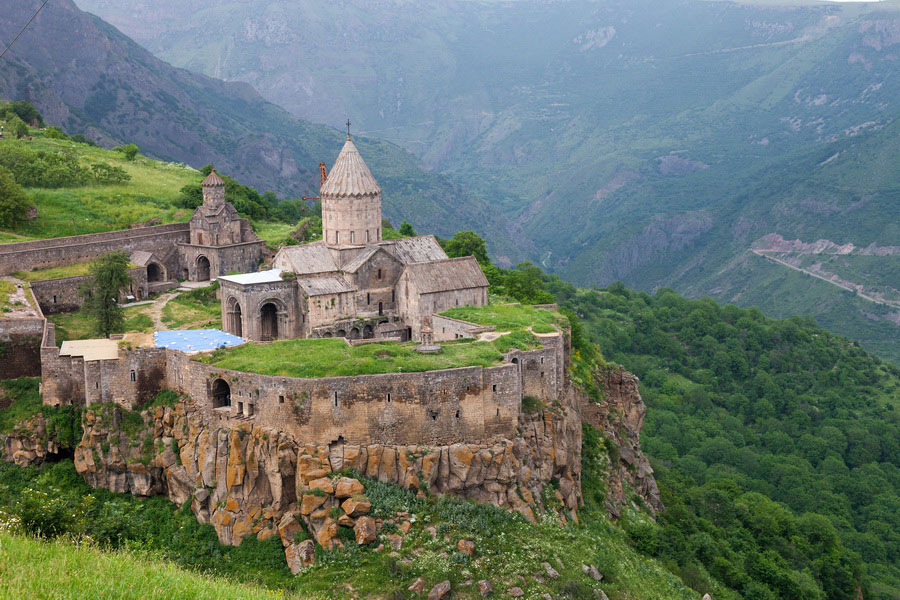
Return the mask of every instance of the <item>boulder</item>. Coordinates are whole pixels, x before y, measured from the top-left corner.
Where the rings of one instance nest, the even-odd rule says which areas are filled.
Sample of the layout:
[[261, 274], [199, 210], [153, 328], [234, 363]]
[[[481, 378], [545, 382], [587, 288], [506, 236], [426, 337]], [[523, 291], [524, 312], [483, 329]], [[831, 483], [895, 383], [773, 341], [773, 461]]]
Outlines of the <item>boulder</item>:
[[319, 489], [328, 494], [332, 494], [334, 490], [331, 480], [326, 477], [322, 477], [309, 481], [308, 486], [309, 489]]
[[519, 587], [512, 587], [507, 590], [507, 591], [510, 596], [516, 598], [524, 596], [524, 591]]
[[413, 594], [418, 596], [424, 593], [425, 585], [425, 581], [422, 577], [418, 577], [407, 589]]
[[366, 516], [361, 516], [356, 522], [354, 529], [356, 542], [361, 545], [368, 544], [376, 540], [376, 525], [374, 520], [370, 517]]
[[387, 536], [387, 538], [389, 543], [394, 549], [399, 550], [402, 548], [403, 538], [401, 535], [395, 534], [391, 534]]
[[326, 502], [327, 497], [310, 494], [304, 494], [301, 501], [300, 513], [304, 515], [309, 515]]
[[458, 550], [470, 556], [472, 556], [474, 552], [475, 545], [473, 541], [470, 540], [460, 539], [457, 545]]
[[445, 580], [434, 586], [430, 591], [428, 595], [428, 600], [443, 600], [449, 597], [451, 589], [451, 585], [449, 581]]
[[481, 596], [485, 597], [489, 595], [493, 592], [493, 588], [491, 583], [489, 580], [483, 579], [478, 582], [479, 591]]
[[560, 577], [559, 573], [548, 563], [545, 561], [542, 565], [548, 577], [552, 579], [556, 579]]
[[364, 486], [356, 479], [345, 477], [341, 477], [336, 482], [334, 489], [334, 495], [338, 498], [348, 498], [359, 495], [364, 493]]
[[367, 500], [363, 498], [358, 499], [348, 498], [341, 506], [345, 513], [351, 517], [358, 517], [369, 513], [371, 509], [371, 503]]
[[594, 565], [582, 565], [582, 570], [585, 575], [587, 575], [596, 581], [600, 581], [603, 576], [599, 571]]
[[316, 559], [315, 546], [313, 540], [305, 540], [297, 544], [292, 544], [287, 547], [285, 551], [286, 560], [291, 571], [295, 575], [300, 572], [303, 568], [314, 563]]

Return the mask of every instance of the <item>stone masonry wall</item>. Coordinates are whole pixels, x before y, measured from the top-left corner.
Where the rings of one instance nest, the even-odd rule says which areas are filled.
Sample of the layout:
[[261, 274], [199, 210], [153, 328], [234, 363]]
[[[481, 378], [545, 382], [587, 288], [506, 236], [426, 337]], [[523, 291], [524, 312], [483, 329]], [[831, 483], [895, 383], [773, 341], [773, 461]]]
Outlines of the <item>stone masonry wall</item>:
[[138, 250], [152, 252], [158, 251], [164, 253], [177, 243], [189, 241], [189, 223], [177, 223], [173, 224], [102, 233], [0, 245], [0, 275], [6, 275], [16, 271], [59, 266], [87, 262], [106, 252], [121, 250], [131, 253]]
[[[91, 279], [91, 275], [83, 275], [32, 282], [30, 285], [36, 299], [45, 314], [52, 314], [77, 310], [83, 305], [84, 301], [80, 294], [79, 289], [83, 282]], [[138, 299], [146, 298], [148, 294], [147, 272], [146, 267], [136, 267], [128, 270], [132, 283], [128, 292]], [[119, 300], [124, 301], [124, 295]]]
[[35, 318], [9, 319], [0, 319], [0, 380], [16, 378], [26, 376], [40, 376], [40, 349], [44, 323], [44, 319], [37, 317]]

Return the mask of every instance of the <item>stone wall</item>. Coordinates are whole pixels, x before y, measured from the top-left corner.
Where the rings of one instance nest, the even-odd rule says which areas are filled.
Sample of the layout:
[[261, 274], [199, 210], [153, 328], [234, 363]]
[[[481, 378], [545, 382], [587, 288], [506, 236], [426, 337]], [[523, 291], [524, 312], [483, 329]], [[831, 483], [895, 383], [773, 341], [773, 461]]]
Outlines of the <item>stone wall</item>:
[[104, 253], [119, 250], [130, 252], [136, 251], [159, 252], [163, 254], [177, 243], [189, 241], [189, 223], [176, 223], [142, 228], [10, 244], [0, 244], [0, 275], [5, 275], [17, 271], [53, 267], [87, 262]]
[[41, 342], [43, 334], [44, 319], [40, 317], [32, 318], [0, 319], [0, 380], [16, 378], [26, 376], [40, 376]]
[[186, 280], [199, 281], [198, 261], [203, 256], [209, 261], [210, 269], [210, 278], [214, 278], [231, 273], [244, 273], [257, 271], [263, 255], [264, 242], [257, 240], [237, 244], [222, 246], [195, 245], [181, 242], [178, 246], [180, 269], [176, 277]]
[[227, 332], [250, 340], [261, 341], [263, 334], [262, 330], [261, 309], [264, 304], [271, 303], [277, 307], [277, 326], [279, 338], [288, 338], [305, 337], [305, 317], [299, 305], [296, 282], [292, 280], [243, 285], [226, 280], [220, 280], [220, 294], [223, 319], [223, 329]]
[[[83, 305], [84, 301], [80, 294], [79, 289], [84, 282], [91, 279], [91, 275], [84, 275], [31, 282], [30, 286], [35, 297], [45, 314], [76, 311]], [[139, 300], [147, 297], [149, 292], [146, 267], [135, 267], [128, 270], [132, 281], [128, 293]], [[126, 298], [124, 293], [118, 300], [123, 303]]]
[[[425, 444], [448, 444], [458, 442], [488, 442], [502, 437], [515, 438], [523, 396], [533, 396], [548, 404], [558, 400], [565, 387], [566, 336], [552, 333], [541, 336], [544, 348], [509, 353], [506, 364], [489, 367], [469, 367], [413, 373], [394, 373], [313, 379], [281, 377], [227, 370], [196, 361], [182, 352], [155, 348], [119, 349], [119, 359], [87, 362], [77, 357], [60, 356], [55, 344], [55, 331], [50, 323], [42, 349], [44, 402], [51, 405], [72, 404], [85, 407], [98, 402], [111, 402], [127, 407], [139, 407], [164, 387], [189, 395], [196, 409], [211, 422], [234, 425], [250, 420], [258, 427], [272, 427], [312, 444], [348, 443]], [[214, 394], [223, 384], [227, 386], [231, 406], [216, 406]]]
[[496, 327], [479, 325], [464, 321], [436, 314], [432, 318], [431, 326], [434, 331], [434, 341], [446, 341], [464, 338], [476, 338], [479, 334], [496, 330]]

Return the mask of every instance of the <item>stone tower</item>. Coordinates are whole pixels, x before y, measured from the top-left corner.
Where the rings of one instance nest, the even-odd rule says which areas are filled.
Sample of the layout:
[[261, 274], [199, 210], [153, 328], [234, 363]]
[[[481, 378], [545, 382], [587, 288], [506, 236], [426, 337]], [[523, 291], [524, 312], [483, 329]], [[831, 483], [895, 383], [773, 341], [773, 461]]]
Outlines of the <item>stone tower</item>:
[[203, 204], [207, 205], [211, 205], [225, 202], [225, 181], [213, 170], [202, 182], [202, 188]]
[[381, 189], [349, 136], [320, 191], [323, 225], [323, 239], [327, 246], [337, 247], [356, 246], [381, 240], [382, 211], [381, 206]]

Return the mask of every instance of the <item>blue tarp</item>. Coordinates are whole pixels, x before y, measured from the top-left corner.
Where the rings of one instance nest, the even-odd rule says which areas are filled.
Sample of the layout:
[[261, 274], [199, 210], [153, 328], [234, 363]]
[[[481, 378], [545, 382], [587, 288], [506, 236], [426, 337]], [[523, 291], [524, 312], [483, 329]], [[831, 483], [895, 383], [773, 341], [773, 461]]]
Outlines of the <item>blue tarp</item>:
[[203, 329], [199, 330], [183, 330], [161, 331], [154, 332], [154, 343], [157, 348], [165, 348], [188, 352], [213, 350], [222, 346], [232, 346], [244, 343], [244, 339], [217, 329]]

